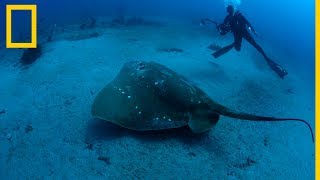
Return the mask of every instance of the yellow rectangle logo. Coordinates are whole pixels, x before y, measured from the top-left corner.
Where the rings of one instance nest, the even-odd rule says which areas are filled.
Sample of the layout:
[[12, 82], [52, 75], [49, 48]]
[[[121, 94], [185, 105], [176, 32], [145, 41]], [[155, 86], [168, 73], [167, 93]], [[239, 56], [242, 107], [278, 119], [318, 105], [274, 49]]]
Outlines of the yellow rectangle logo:
[[[37, 5], [7, 5], [6, 8], [6, 47], [9, 48], [36, 48], [37, 46]], [[18, 11], [20, 10], [24, 10], [31, 11], [31, 42], [29, 43], [13, 43], [12, 40], [12, 11]]]

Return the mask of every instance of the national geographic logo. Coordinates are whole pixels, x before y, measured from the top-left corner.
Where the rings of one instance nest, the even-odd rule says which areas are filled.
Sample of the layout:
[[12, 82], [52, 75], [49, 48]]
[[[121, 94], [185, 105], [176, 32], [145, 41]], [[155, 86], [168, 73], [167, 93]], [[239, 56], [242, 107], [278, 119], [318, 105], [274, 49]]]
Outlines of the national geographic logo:
[[[7, 5], [6, 8], [6, 47], [9, 48], [37, 48], [37, 5]], [[30, 43], [12, 42], [12, 12], [14, 11], [31, 11], [31, 41]]]

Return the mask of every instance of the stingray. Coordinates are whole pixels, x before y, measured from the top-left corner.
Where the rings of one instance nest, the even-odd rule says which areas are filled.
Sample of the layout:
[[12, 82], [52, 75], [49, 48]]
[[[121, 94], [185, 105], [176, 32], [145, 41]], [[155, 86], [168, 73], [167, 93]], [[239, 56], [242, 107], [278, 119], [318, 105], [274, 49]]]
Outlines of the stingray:
[[172, 70], [162, 65], [155, 62], [137, 61], [131, 61], [124, 64], [117, 76], [99, 92], [93, 103], [91, 112], [93, 117], [108, 121], [117, 125], [133, 130], [141, 131], [156, 130], [161, 130], [188, 126], [195, 133], [201, 133], [207, 131], [217, 124], [220, 115], [238, 119], [256, 121], [297, 121], [305, 123], [310, 129], [313, 141], [314, 141], [313, 132], [311, 127], [305, 120], [290, 118], [278, 118], [262, 116], [239, 112], [230, 109], [214, 101], [203, 91], [194, 85], [185, 78]]

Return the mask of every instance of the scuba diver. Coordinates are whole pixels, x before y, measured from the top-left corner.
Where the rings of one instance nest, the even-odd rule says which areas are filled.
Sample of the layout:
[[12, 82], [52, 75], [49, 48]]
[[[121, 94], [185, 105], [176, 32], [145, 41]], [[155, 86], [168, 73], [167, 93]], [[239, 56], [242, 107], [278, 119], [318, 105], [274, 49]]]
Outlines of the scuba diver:
[[279, 65], [273, 61], [267, 56], [262, 48], [258, 45], [249, 32], [248, 29], [252, 31], [256, 36], [257, 34], [256, 32], [250, 23], [248, 21], [239, 11], [234, 12], [236, 11], [232, 5], [228, 5], [227, 7], [227, 11], [228, 15], [225, 18], [223, 23], [221, 24], [216, 24], [217, 28], [221, 35], [224, 35], [231, 31], [233, 33], [234, 37], [234, 42], [231, 44], [218, 50], [212, 54], [215, 58], [217, 58], [231, 50], [233, 48], [240, 52], [242, 40], [243, 38], [245, 39], [262, 54], [271, 69], [277, 73], [279, 77], [283, 79], [288, 73]]

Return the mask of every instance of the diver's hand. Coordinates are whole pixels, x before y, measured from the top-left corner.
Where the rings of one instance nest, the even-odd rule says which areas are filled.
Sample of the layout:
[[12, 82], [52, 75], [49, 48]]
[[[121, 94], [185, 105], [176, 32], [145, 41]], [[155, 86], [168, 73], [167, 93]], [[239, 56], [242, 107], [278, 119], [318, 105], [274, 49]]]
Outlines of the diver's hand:
[[249, 30], [253, 32], [257, 37], [258, 35], [258, 34], [253, 28], [249, 27], [248, 28]]
[[216, 24], [216, 28], [219, 33], [221, 33], [220, 27], [222, 26], [218, 24]]

